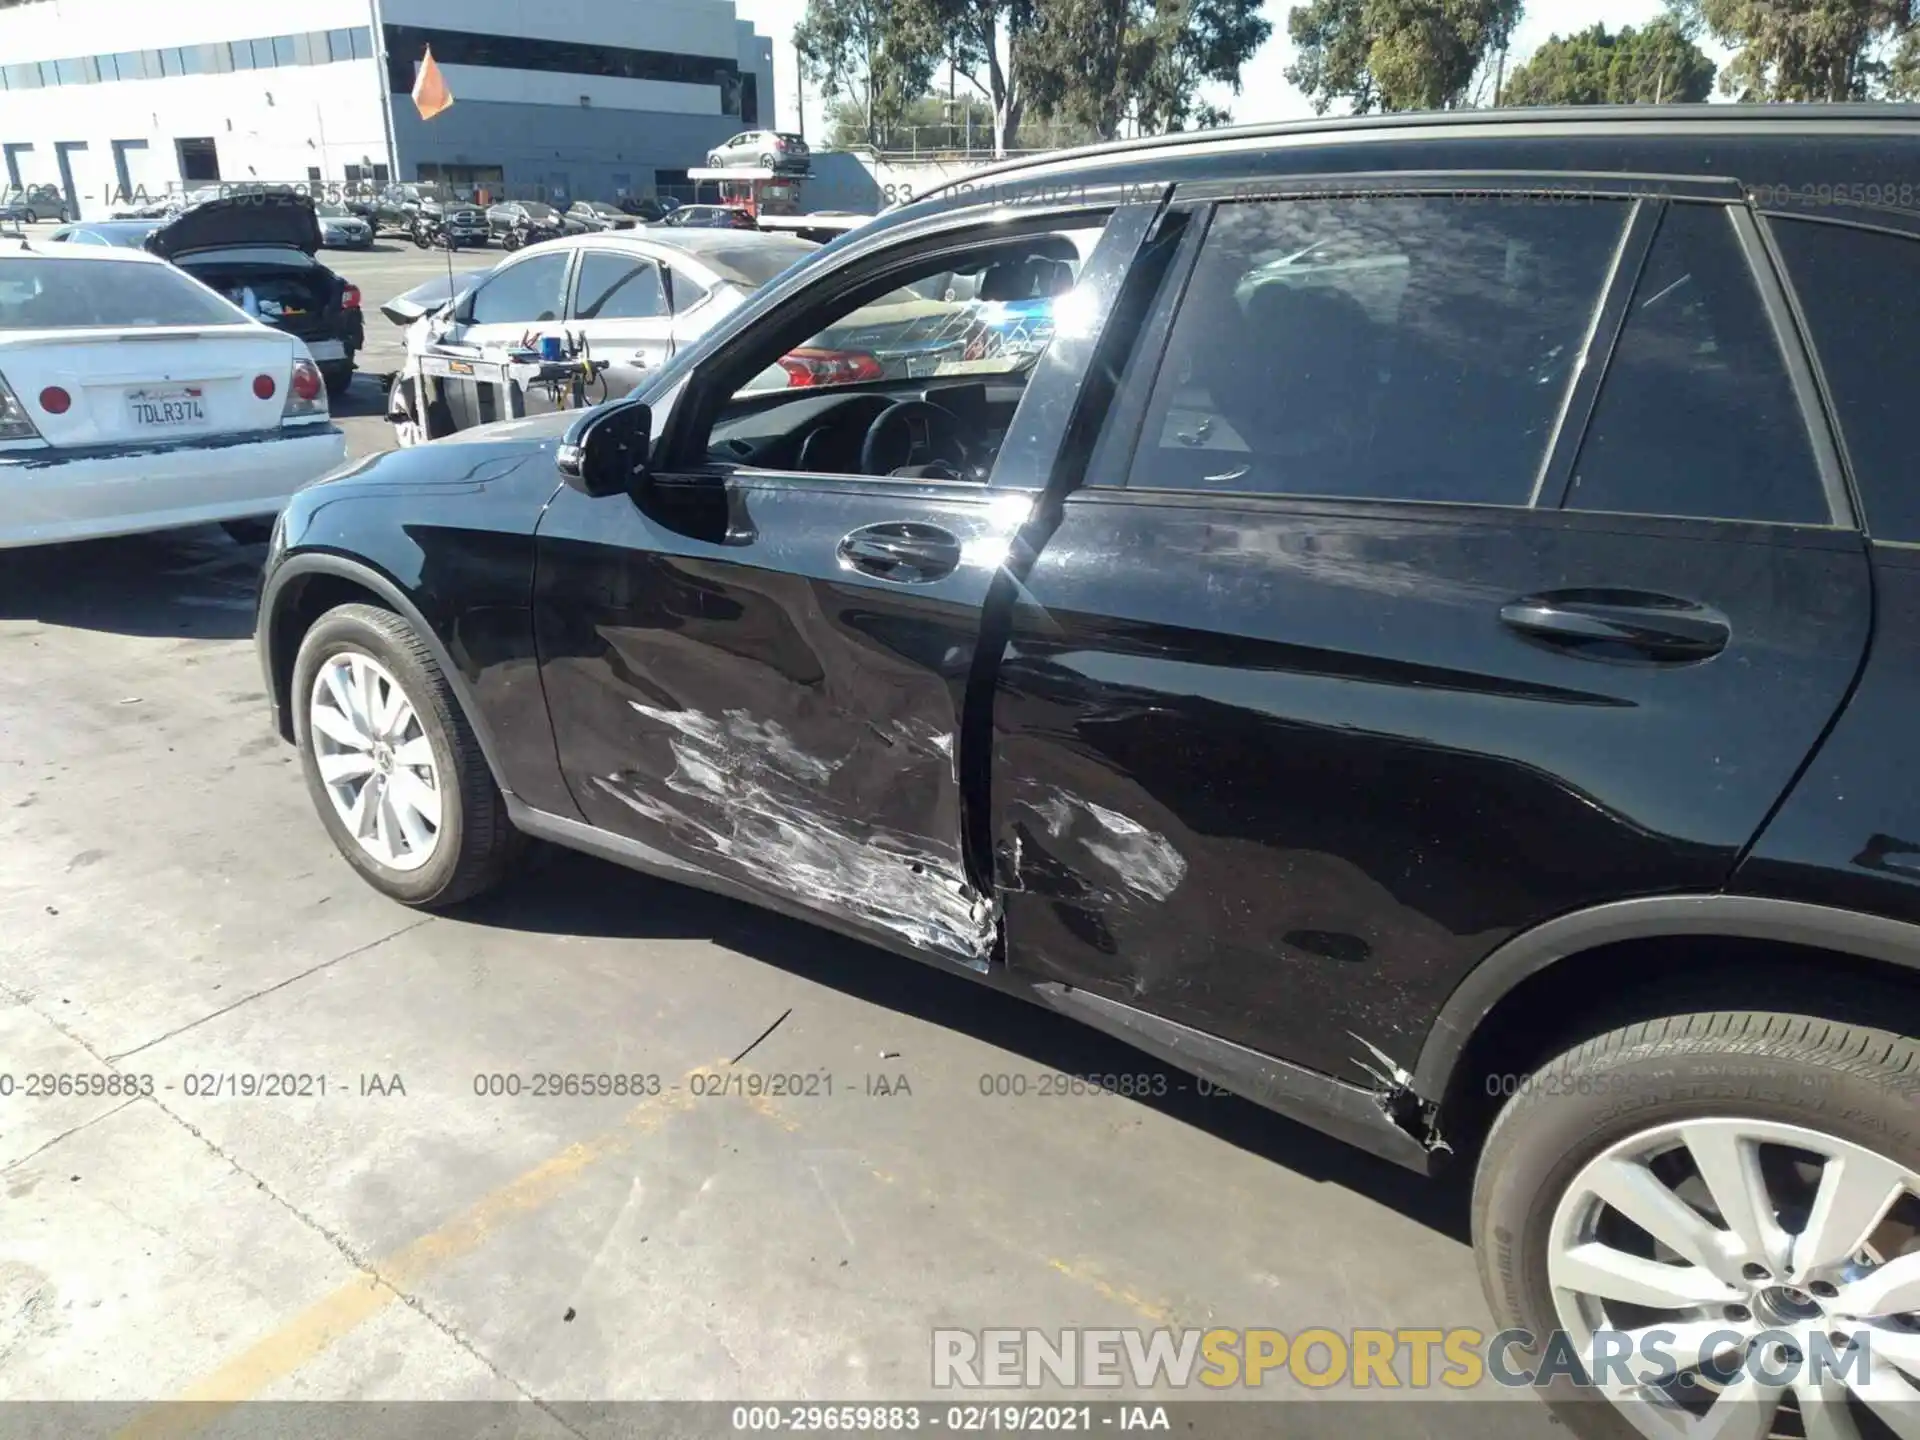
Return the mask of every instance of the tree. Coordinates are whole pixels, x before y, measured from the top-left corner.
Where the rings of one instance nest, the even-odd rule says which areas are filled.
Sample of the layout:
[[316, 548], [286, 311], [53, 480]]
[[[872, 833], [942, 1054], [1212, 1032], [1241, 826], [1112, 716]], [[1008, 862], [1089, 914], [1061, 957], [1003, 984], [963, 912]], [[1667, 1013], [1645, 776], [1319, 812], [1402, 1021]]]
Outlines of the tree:
[[1601, 23], [1568, 38], [1553, 36], [1508, 76], [1499, 102], [1504, 105], [1569, 105], [1700, 102], [1706, 100], [1713, 86], [1716, 67], [1671, 18], [1660, 18], [1637, 30], [1630, 25], [1611, 35]]
[[1028, 104], [1037, 114], [1085, 127], [1101, 138], [1114, 138], [1126, 120], [1144, 134], [1222, 123], [1226, 113], [1200, 100], [1198, 91], [1207, 83], [1226, 84], [1238, 93], [1241, 67], [1272, 33], [1260, 0], [1051, 0], [1039, 9], [1038, 22], [1024, 56]]
[[1323, 113], [1338, 99], [1346, 99], [1356, 115], [1381, 110], [1438, 109], [1460, 106], [1484, 63], [1503, 49], [1522, 10], [1522, 0], [1311, 0], [1288, 11], [1288, 29], [1298, 56], [1285, 75]]
[[902, 27], [889, 0], [808, 0], [806, 13], [793, 34], [799, 61], [827, 99], [844, 101], [863, 120], [857, 140], [847, 141], [882, 147], [891, 129], [899, 123], [910, 101], [925, 92], [932, 74], [932, 61], [918, 36]]
[[992, 105], [994, 113], [993, 141], [996, 155], [1004, 155], [1016, 142], [1026, 104], [1023, 53], [1035, 25], [1040, 0], [893, 0], [893, 20], [912, 47], [933, 65], [952, 65]]
[[[1720, 90], [1745, 101], [1839, 101], [1864, 99], [1903, 91], [1903, 57], [1910, 52], [1913, 19], [1909, 0], [1670, 0], [1681, 25], [1702, 26], [1735, 53], [1720, 76]], [[1888, 42], [1899, 42], [1891, 66], [1882, 58]]]

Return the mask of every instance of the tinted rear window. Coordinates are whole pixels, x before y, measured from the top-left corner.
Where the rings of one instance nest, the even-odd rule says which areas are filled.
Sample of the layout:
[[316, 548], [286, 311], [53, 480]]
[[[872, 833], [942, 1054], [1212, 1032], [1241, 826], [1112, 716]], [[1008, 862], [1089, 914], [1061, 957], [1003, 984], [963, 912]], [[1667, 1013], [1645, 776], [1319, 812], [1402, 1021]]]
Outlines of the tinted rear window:
[[168, 265], [114, 260], [67, 260], [51, 258], [17, 258], [0, 262], [0, 330], [53, 329], [75, 327], [128, 328], [239, 324], [244, 320], [208, 289]]

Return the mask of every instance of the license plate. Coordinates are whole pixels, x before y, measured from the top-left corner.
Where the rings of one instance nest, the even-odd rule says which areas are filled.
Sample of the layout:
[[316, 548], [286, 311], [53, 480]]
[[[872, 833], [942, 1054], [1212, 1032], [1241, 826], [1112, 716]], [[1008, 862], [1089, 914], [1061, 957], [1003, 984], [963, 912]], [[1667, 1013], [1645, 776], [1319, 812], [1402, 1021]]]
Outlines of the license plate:
[[147, 388], [128, 392], [127, 399], [133, 424], [140, 428], [178, 428], [202, 424], [206, 421], [203, 393], [199, 387], [189, 386], [161, 389]]
[[345, 351], [340, 341], [315, 341], [309, 342], [308, 349], [314, 361], [342, 359]]

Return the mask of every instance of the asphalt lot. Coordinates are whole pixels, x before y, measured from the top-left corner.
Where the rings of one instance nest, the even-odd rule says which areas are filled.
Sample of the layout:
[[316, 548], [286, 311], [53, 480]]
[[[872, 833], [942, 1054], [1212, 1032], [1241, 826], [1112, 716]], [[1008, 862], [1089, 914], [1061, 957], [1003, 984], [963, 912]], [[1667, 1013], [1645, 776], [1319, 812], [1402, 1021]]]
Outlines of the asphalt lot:
[[[1466, 1247], [1462, 1185], [1426, 1182], [1184, 1078], [1059, 1016], [801, 925], [570, 854], [543, 851], [509, 891], [456, 916], [410, 914], [360, 883], [327, 841], [289, 751], [269, 730], [250, 634], [259, 550], [207, 530], [12, 553], [0, 574], [0, 1084], [0, 1351], [0, 1400], [121, 1402], [120, 1412], [14, 1411], [4, 1433], [280, 1433], [220, 1407], [249, 1400], [509, 1400], [518, 1434], [613, 1434], [581, 1402], [650, 1399], [954, 1400], [930, 1387], [933, 1327], [1489, 1327]], [[1307, 1403], [1287, 1408], [1286, 1434], [1544, 1434], [1547, 1413], [1526, 1399], [1494, 1408]], [[381, 253], [325, 257], [364, 289], [369, 315], [368, 373], [393, 368], [399, 334], [376, 309], [446, 260], [383, 240]], [[345, 419], [359, 453], [385, 445], [377, 385], [362, 376]], [[1039, 1092], [1061, 1073], [1133, 1076], [1149, 1096]], [[627, 1095], [533, 1095], [541, 1075], [627, 1076]], [[27, 1096], [31, 1076], [115, 1076], [124, 1094]], [[1279, 1421], [1224, 1411], [1199, 1433], [1282, 1433]], [[810, 1093], [769, 1097], [754, 1077], [800, 1076]], [[150, 1411], [147, 1402], [185, 1398], [209, 1409]], [[1308, 1395], [1282, 1372], [1263, 1394]]]

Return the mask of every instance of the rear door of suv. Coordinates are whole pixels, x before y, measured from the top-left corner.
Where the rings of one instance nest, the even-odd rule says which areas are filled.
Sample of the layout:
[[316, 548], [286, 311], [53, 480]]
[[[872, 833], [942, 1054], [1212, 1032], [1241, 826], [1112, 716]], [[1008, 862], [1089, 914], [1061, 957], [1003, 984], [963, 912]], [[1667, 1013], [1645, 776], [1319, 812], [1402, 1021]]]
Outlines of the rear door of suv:
[[1587, 904], [1640, 894], [1719, 888], [1816, 743], [1858, 670], [1871, 621], [1868, 567], [1809, 374], [1752, 217], [1730, 185], [1658, 195], [1617, 178], [1506, 176], [1315, 180], [1300, 189], [1255, 179], [1178, 192], [1188, 228], [1079, 478], [1018, 596], [993, 704], [991, 836], [1011, 966], [1353, 1081], [1383, 1052], [1408, 1068], [1432, 1015], [1465, 969], [1518, 929]]

